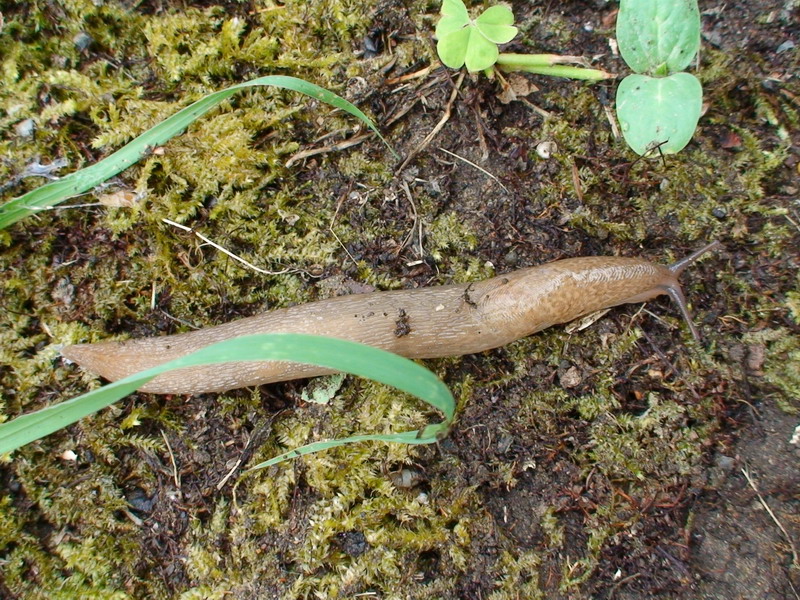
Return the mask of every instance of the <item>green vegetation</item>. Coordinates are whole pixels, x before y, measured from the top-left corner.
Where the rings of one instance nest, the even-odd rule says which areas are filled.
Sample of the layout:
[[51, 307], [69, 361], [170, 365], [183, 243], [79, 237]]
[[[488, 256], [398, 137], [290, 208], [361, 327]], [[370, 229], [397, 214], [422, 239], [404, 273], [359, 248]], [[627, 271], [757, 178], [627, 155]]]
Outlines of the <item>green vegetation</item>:
[[209, 94], [151, 128], [117, 151], [97, 163], [34, 190], [0, 206], [0, 230], [24, 218], [91, 190], [150, 154], [158, 147], [186, 129], [189, 125], [238, 91], [257, 86], [273, 86], [300, 92], [345, 111], [359, 118], [383, 140], [376, 127], [363, 112], [344, 99], [316, 85], [293, 77], [279, 76], [265, 76]]
[[250, 470], [267, 467], [287, 460], [345, 444], [361, 441], [378, 441], [414, 444], [430, 444], [446, 436], [454, 415], [454, 401], [447, 387], [431, 372], [407, 359], [369, 346], [325, 337], [294, 334], [273, 334], [240, 337], [213, 345], [181, 358], [133, 375], [78, 397], [17, 418], [7, 423], [0, 424], [0, 456], [52, 433], [112, 404], [146, 384], [159, 374], [192, 366], [213, 365], [226, 362], [265, 360], [285, 360], [328, 367], [335, 370], [358, 375], [389, 385], [416, 396], [438, 409], [445, 415], [445, 420], [437, 425], [430, 425], [421, 430], [396, 434], [351, 436], [347, 438], [316, 443], [293, 449], [279, 456], [255, 466]]
[[465, 65], [469, 72], [486, 71], [491, 74], [495, 65], [505, 71], [522, 71], [546, 75], [596, 81], [611, 77], [603, 71], [559, 64], [563, 62], [575, 62], [575, 57], [565, 57], [549, 54], [529, 54], [499, 53], [498, 45], [510, 42], [518, 32], [511, 9], [502, 5], [491, 6], [473, 20], [462, 0], [442, 0], [441, 17], [436, 26], [437, 50], [442, 63], [449, 68], [458, 69]]
[[[435, 270], [414, 280], [426, 284], [479, 279], [509, 267], [517, 243], [534, 249], [521, 264], [589, 251], [647, 256], [666, 263], [714, 238], [728, 250], [686, 275], [686, 294], [711, 347], [692, 349], [677, 314], [662, 301], [619, 310], [579, 334], [553, 328], [492, 353], [424, 363], [449, 385], [459, 406], [452, 434], [438, 445], [414, 446], [368, 442], [340, 447], [253, 473], [237, 487], [220, 484], [240, 459], [246, 467], [317, 440], [424, 428], [433, 411], [380, 383], [350, 377], [326, 406], [300, 402], [300, 382], [191, 398], [132, 395], [16, 452], [1, 465], [0, 542], [4, 586], [24, 599], [346, 598], [369, 594], [430, 599], [478, 588], [495, 600], [538, 596], [603, 597], [593, 582], [614, 580], [614, 556], [641, 557], [642, 575], [619, 587], [615, 598], [647, 578], [654, 538], [672, 553], [685, 539], [663, 537], [653, 522], [677, 524], [695, 489], [701, 489], [715, 430], [728, 427], [746, 401], [780, 402], [797, 411], [800, 281], [790, 259], [797, 246], [797, 216], [788, 207], [797, 185], [785, 176], [792, 155], [787, 134], [800, 128], [798, 109], [791, 97], [764, 88], [761, 56], [712, 48], [704, 52], [700, 77], [709, 105], [695, 143], [663, 165], [644, 160], [629, 168], [629, 158], [612, 136], [596, 89], [548, 81], [534, 102], [554, 114], [538, 127], [522, 127], [520, 106], [487, 123], [499, 141], [523, 152], [518, 162], [494, 151], [482, 166], [505, 179], [515, 197], [463, 178], [471, 169], [420, 155], [420, 172], [408, 181]], [[153, 334], [211, 324], [332, 294], [324, 284], [337, 277], [390, 290], [410, 285], [403, 255], [391, 255], [415, 223], [392, 183], [395, 161], [378, 142], [286, 166], [288, 158], [334, 131], [334, 142], [352, 136], [355, 119], [337, 111], [322, 115], [294, 92], [252, 88], [237, 95], [121, 175], [120, 186], [147, 194], [135, 207], [45, 210], [0, 232], [0, 415], [9, 420], [100, 386], [96, 379], [58, 360], [58, 345]], [[261, 2], [155, 12], [151, 3], [132, 10], [111, 1], [72, 0], [58, 3], [28, 3], [24, 14], [5, 9], [0, 48], [4, 94], [0, 96], [0, 181], [5, 185], [36, 160], [45, 166], [66, 157], [71, 171], [94, 162], [207, 93], [269, 73], [297, 76], [331, 89], [371, 114], [387, 98], [401, 102], [401, 86], [384, 87], [385, 77], [410, 72], [437, 59], [425, 36], [400, 34], [391, 52], [365, 61], [352, 54], [375, 24], [374, 4], [345, 0]], [[562, 49], [586, 37], [568, 15], [541, 9], [517, 24], [528, 40]], [[436, 95], [385, 130], [403, 151], [441, 116]], [[163, 225], [162, 217], [188, 225], [261, 267], [286, 273], [255, 275], [192, 236]], [[415, 1], [397, 18], [421, 31], [433, 30], [439, 5]], [[486, 218], [503, 205], [528, 229], [494, 231]], [[408, 489], [392, 477], [405, 469], [423, 474], [424, 482]], [[545, 161], [530, 150], [543, 139], [555, 141], [559, 150]], [[460, 98], [449, 125], [475, 127]], [[719, 148], [718, 134], [729, 129], [742, 139], [736, 150]], [[565, 389], [559, 376], [573, 366], [584, 376], [579, 386]], [[42, 182], [30, 176], [3, 192], [18, 197]], [[95, 53], [82, 52], [71, 40], [83, 30], [95, 40]], [[19, 137], [13, 128], [27, 118], [36, 122], [36, 136]], [[739, 365], [761, 354], [764, 377]], [[452, 150], [471, 149], [456, 127]], [[658, 576], [674, 573], [674, 562], [660, 559]]]
[[635, 0], [621, 0], [617, 23], [617, 39], [622, 57], [635, 73], [624, 78], [617, 90], [617, 113], [625, 140], [634, 151], [641, 155], [652, 153], [657, 149], [666, 154], [676, 153], [688, 144], [697, 126], [702, 106], [702, 87], [697, 77], [682, 71], [694, 60], [700, 45], [700, 15], [696, 0], [654, 0], [650, 2]]

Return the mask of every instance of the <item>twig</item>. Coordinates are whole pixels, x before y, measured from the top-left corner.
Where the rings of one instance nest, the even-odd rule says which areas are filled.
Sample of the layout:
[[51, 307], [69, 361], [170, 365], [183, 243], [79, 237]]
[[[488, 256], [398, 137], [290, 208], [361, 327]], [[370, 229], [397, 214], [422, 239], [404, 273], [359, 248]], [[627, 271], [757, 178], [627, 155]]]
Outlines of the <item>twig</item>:
[[510, 193], [509, 191], [495, 175], [489, 172], [485, 169], [463, 157], [460, 156], [444, 148], [440, 147], [439, 150], [448, 154], [458, 159], [480, 171], [495, 181], [506, 193]]
[[479, 138], [479, 146], [481, 149], [481, 160], [484, 161], [488, 159], [489, 155], [489, 150], [484, 131], [485, 126], [481, 119], [478, 109], [473, 108], [473, 115], [475, 119], [476, 128]]
[[519, 97], [518, 100], [538, 114], [544, 119], [548, 119], [552, 117], [552, 113], [534, 104], [526, 98], [522, 97]]
[[[281, 410], [268, 417], [261, 418], [256, 424], [238, 459], [226, 475], [220, 481], [216, 486], [217, 490], [221, 490], [242, 464], [248, 461], [252, 456], [254, 448], [261, 445], [272, 430], [272, 426], [276, 418], [284, 414], [287, 410]], [[232, 491], [234, 506], [238, 506], [236, 497], [236, 493], [239, 483], [243, 480], [239, 479], [235, 484]]]
[[233, 475], [238, 469], [242, 463], [242, 457], [240, 456], [235, 462], [231, 469], [229, 471], [219, 482], [216, 487], [219, 492], [224, 486], [227, 482]]
[[578, 201], [582, 204], [584, 199], [583, 194], [579, 171], [574, 159], [570, 163], [571, 165], [572, 179]]
[[343, 150], [352, 147], [361, 143], [373, 135], [371, 132], [338, 143], [323, 147], [305, 150], [298, 152], [288, 159], [285, 166], [289, 167], [297, 162], [313, 156], [325, 153]]
[[170, 314], [163, 309], [159, 308], [159, 310], [164, 316], [173, 321], [181, 324], [191, 329], [196, 330], [200, 328], [199, 326], [186, 320], [176, 317]]
[[171, 463], [173, 472], [173, 478], [176, 488], [176, 489], [180, 489], [181, 486], [175, 458], [168, 439], [163, 430], [160, 431], [160, 432], [165, 442], [167, 448]]
[[233, 253], [221, 246], [217, 244], [205, 236], [193, 229], [165, 218], [163, 218], [162, 222], [176, 227], [194, 235], [207, 244], [213, 247], [233, 259], [251, 269], [259, 273], [267, 275], [278, 275], [297, 271], [297, 269], [288, 268], [281, 271], [268, 271], [260, 268], [254, 265], [243, 258]]
[[610, 106], [604, 105], [603, 107], [605, 115], [610, 125], [614, 139], [619, 139], [621, 136], [618, 126], [616, 118]]
[[638, 572], [623, 578], [618, 581], [611, 589], [608, 598], [612, 600], [615, 594], [619, 587], [620, 587], [624, 584], [636, 579], [642, 575], [642, 574]]
[[750, 475], [749, 471], [745, 468], [742, 468], [741, 471], [750, 486], [757, 495], [760, 502], [780, 530], [783, 534], [789, 544], [793, 558], [793, 565], [796, 567], [800, 566], [800, 560], [796, 549], [792, 539], [787, 531], [778, 519], [759, 491]]
[[417, 78], [426, 77], [435, 69], [439, 68], [441, 65], [437, 63], [434, 63], [422, 69], [412, 73], [408, 73], [403, 75], [385, 80], [385, 84], [389, 85], [393, 85]]
[[408, 155], [395, 173], [395, 175], [399, 174], [418, 153], [426, 148], [430, 143], [438, 134], [447, 122], [451, 116], [452, 108], [465, 75], [462, 70], [454, 86], [442, 117], [434, 128], [425, 138], [420, 145], [411, 152]]
[[786, 215], [784, 215], [784, 217], [800, 231], [800, 226], [797, 221], [793, 220], [790, 216]]
[[338, 243], [346, 253], [356, 267], [358, 267], [358, 264], [356, 260], [352, 255], [336, 233], [333, 228], [333, 226], [338, 215], [340, 209], [344, 200], [343, 196], [337, 203], [337, 205], [334, 214], [328, 227], [329, 230], [334, 237]]
[[422, 224], [420, 219], [409, 187], [407, 182], [401, 180], [401, 185], [407, 197], [412, 208], [413, 216], [414, 221], [410, 230], [400, 247], [400, 250], [413, 240], [414, 230], [418, 225], [419, 229], [419, 256], [423, 258], [424, 252], [422, 242]]

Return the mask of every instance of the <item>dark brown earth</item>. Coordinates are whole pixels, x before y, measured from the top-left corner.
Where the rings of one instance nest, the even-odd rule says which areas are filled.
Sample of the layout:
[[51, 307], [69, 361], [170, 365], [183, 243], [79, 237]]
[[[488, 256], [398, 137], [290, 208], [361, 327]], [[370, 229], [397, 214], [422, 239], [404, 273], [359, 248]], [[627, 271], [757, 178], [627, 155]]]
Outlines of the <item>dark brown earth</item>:
[[[708, 181], [696, 181], [696, 197], [714, 195], [713, 219], [696, 218], [699, 226], [682, 228], [677, 209], [665, 218], [652, 206], [640, 211], [635, 197], [657, 192], [669, 178], [679, 179], [677, 159], [634, 163], [633, 155], [606, 141], [602, 111], [561, 104], [585, 84], [530, 77], [539, 90], [528, 99], [540, 108], [561, 115], [585, 136], [569, 159], [581, 176], [576, 186], [567, 162], [536, 159], [537, 144], [556, 136], [537, 111], [520, 102], [501, 104], [497, 84], [483, 77], [464, 80], [442, 133], [386, 186], [392, 197], [403, 199], [405, 184], [433, 199], [430, 218], [450, 212], [479, 233], [471, 255], [479, 265], [490, 261], [498, 273], [569, 256], [600, 254], [642, 255], [655, 260], [684, 256], [716, 234], [725, 248], [690, 270], [685, 277], [704, 337], [704, 351], [691, 347], [685, 332], [666, 323], [676, 312], [664, 298], [647, 305], [650, 315], [639, 315], [634, 307], [618, 309], [594, 326], [599, 336], [624, 336], [633, 324], [645, 332], [625, 350], [599, 362], [592, 348], [570, 344], [566, 333], [485, 354], [434, 364], [444, 381], [473, 382], [451, 435], [436, 446], [415, 449], [413, 465], [383, 464], [395, 487], [470, 503], [475, 523], [465, 544], [466, 566], [456, 570], [443, 545], [423, 549], [405, 563], [407, 589], [343, 588], [341, 596], [488, 599], [497, 588], [502, 553], [536, 552], [540, 560], [520, 578], [520, 586], [536, 579], [543, 599], [800, 599], [800, 446], [790, 443], [799, 418], [779, 405], [792, 403], [765, 374], [766, 344], [742, 336], [774, 326], [798, 335], [800, 328], [780, 305], [797, 280], [800, 228], [782, 253], [770, 253], [746, 234], [763, 235], [783, 217], [741, 210], [736, 198], [746, 190], [709, 191]], [[123, 468], [146, 460], [153, 478], [147, 485], [119, 480], [132, 515], [160, 526], [144, 528], [138, 576], [157, 578], [163, 591], [176, 597], [194, 581], [183, 566], [192, 524], [210, 528], [219, 501], [233, 501], [230, 485], [219, 491], [216, 485], [271, 437], [273, 423], [301, 404], [325, 432], [330, 409], [301, 403], [304, 381], [261, 387], [258, 402], [242, 391], [237, 405], [218, 406], [212, 396], [195, 397], [190, 406], [173, 398], [146, 399], [170, 407], [185, 421], [181, 433], [168, 436], [182, 479], [176, 487], [168, 454], [130, 450], [117, 457]], [[766, 0], [738, 5], [702, 3], [705, 46], [726, 74], [707, 87], [708, 112], [687, 152], [704, 152], [710, 166], [734, 162], [742, 142], [734, 128], [744, 128], [768, 149], [777, 148], [780, 136], [753, 99], [759, 98], [781, 115], [779, 100], [798, 110], [797, 50], [776, 51], [786, 39], [800, 44], [800, 10], [796, 3]], [[447, 280], [422, 237], [412, 234], [417, 221], [406, 203], [386, 201], [368, 214], [352, 181], [333, 158], [306, 161], [302, 178], [312, 184], [323, 180], [350, 227], [366, 229], [376, 219], [386, 223], [387, 234], [346, 243], [347, 255], [411, 287]], [[692, 406], [704, 404], [710, 427], [695, 444], [700, 459], [685, 473], [667, 458], [641, 472], [655, 480], [638, 488], [612, 468], [585, 470], [591, 427], [648, 413], [651, 392], [686, 409], [665, 419], [665, 432], [695, 425]], [[372, 76], [366, 90], [354, 85], [349, 99], [371, 111], [402, 156], [414, 150], [442, 117], [458, 74], [437, 70], [421, 85], [386, 82], [427, 66], [422, 63]], [[603, 68], [623, 73], [622, 60], [610, 55], [601, 27], [613, 31], [612, 4], [586, 0], [537, 6], [514, 2], [518, 23], [536, 14], [535, 26], [525, 33], [539, 51], [602, 57]], [[322, 496], [306, 478], [304, 466], [294, 466], [298, 474], [282, 530], [272, 529], [258, 543], [285, 577], [246, 581], [230, 593], [235, 598], [290, 597], [300, 569], [291, 557], [308, 530], [308, 513]], [[759, 201], [796, 218], [800, 131], [789, 126], [788, 157], [773, 169]], [[388, 1], [377, 10], [365, 47], [417, 35], [412, 16], [401, 2]], [[99, 243], [124, 260], [126, 243], [90, 229], [73, 229], [61, 238], [63, 256], [82, 255]], [[336, 535], [334, 556], [353, 561], [371, 550], [366, 531], [351, 529]], [[609, 385], [618, 407], [591, 420], [577, 403], [599, 385]], [[107, 323], [106, 332], [141, 335], [173, 330], [175, 322], [131, 319]], [[321, 276], [339, 292], [365, 291], [357, 268], [328, 266]], [[599, 510], [613, 512], [596, 564], [581, 572]], [[41, 510], [26, 494], [14, 468], [2, 467], [0, 481], [20, 510]], [[259, 310], [229, 304], [223, 298], [211, 319], [220, 322]], [[613, 103], [613, 84], [596, 84], [580, 103]], [[80, 320], [90, 313], [89, 291], [77, 289], [69, 317]], [[481, 173], [438, 150], [454, 151], [496, 175], [508, 191]], [[775, 296], [776, 312], [753, 318], [757, 294]], [[535, 419], [555, 392], [576, 404]], [[59, 529], [42, 516], [31, 536], [48, 541]], [[555, 545], [542, 522], [549, 514], [560, 523], [564, 542]], [[614, 224], [632, 224], [643, 234], [636, 238], [615, 234]], [[215, 551], [230, 554], [233, 540], [220, 532]], [[89, 471], [75, 465], [68, 484], [78, 486]], [[748, 295], [726, 284], [734, 274], [748, 283]], [[34, 226], [15, 237], [15, 243], [36, 243]], [[555, 22], [570, 26], [569, 47], [563, 47]], [[397, 248], [396, 231], [411, 231], [408, 245]], [[312, 295], [329, 295], [314, 279], [309, 278]], [[583, 579], [578, 587], [562, 588], [568, 578]], [[247, 19], [245, 5], [226, 9]], [[0, 580], [0, 597], [16, 597]], [[130, 597], [140, 597], [142, 588], [131, 582]], [[385, 156], [379, 143], [363, 151]], [[142, 10], [162, 11], [164, 7], [149, 2]], [[131, 232], [130, 243], [143, 241], [144, 234]], [[309, 147], [315, 132], [300, 131]], [[606, 203], [583, 202], [583, 192]], [[247, 501], [249, 490], [243, 484], [239, 501]], [[160, 426], [145, 432], [159, 438]]]

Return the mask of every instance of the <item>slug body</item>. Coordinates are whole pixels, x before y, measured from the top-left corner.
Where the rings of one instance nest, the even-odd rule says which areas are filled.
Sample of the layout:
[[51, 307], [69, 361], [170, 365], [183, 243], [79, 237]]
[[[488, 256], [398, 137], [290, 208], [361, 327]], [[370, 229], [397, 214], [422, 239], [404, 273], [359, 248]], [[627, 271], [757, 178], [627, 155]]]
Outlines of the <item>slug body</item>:
[[[669, 294], [678, 304], [695, 336], [677, 279], [681, 271], [709, 247], [669, 267], [634, 258], [608, 257], [571, 258], [523, 269], [480, 282], [396, 291], [384, 291], [344, 296], [276, 310], [214, 327], [170, 336], [69, 346], [62, 351], [64, 357], [105, 378], [113, 381], [190, 353], [211, 344], [239, 336], [266, 333], [301, 333], [322, 335], [359, 342], [412, 358], [431, 358], [476, 353], [504, 345], [551, 326], [570, 321], [594, 311], [626, 303], [645, 301], [661, 294]], [[194, 394], [212, 392], [331, 373], [327, 368], [272, 360], [268, 362], [240, 362], [182, 369], [160, 375], [140, 389], [152, 393]]]

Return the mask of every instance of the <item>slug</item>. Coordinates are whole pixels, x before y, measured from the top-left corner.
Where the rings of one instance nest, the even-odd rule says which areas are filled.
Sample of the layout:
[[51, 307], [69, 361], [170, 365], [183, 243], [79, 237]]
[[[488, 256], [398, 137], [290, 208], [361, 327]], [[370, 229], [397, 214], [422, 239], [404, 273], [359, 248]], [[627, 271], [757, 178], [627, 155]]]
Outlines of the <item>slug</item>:
[[[180, 334], [118, 342], [114, 341], [67, 346], [61, 355], [111, 382], [190, 353], [217, 342], [244, 335], [264, 333], [300, 333], [324, 335], [359, 342], [415, 359], [470, 354], [496, 348], [551, 326], [570, 321], [595, 311], [627, 303], [642, 302], [667, 293], [679, 308], [694, 338], [699, 340], [678, 281], [681, 271], [719, 243], [715, 242], [668, 267], [636, 258], [612, 257], [570, 258], [519, 270], [479, 282], [394, 291], [383, 291], [343, 296], [275, 310], [214, 327]], [[325, 374], [332, 371], [316, 366], [282, 361], [226, 363], [209, 367], [193, 367], [162, 374], [143, 386], [140, 391], [163, 394], [199, 394]]]

